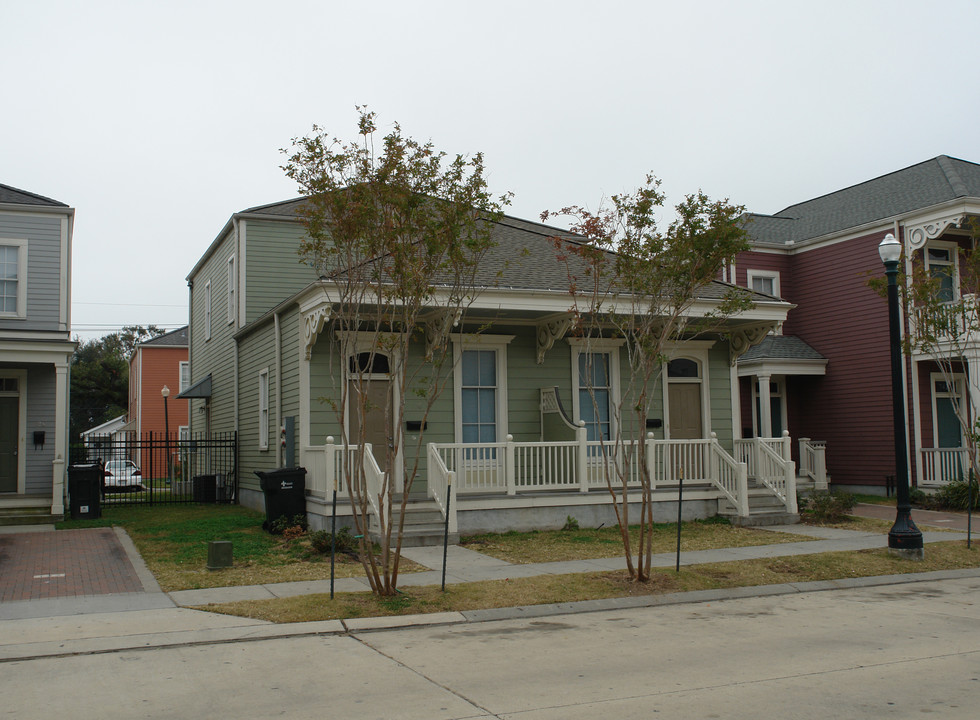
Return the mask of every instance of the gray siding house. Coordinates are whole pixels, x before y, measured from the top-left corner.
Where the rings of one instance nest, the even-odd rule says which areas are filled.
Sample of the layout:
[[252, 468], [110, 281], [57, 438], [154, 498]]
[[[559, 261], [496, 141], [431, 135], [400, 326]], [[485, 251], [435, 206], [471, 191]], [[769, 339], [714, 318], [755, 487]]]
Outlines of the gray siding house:
[[[571, 513], [584, 522], [610, 522], [609, 493], [590, 465], [596, 453], [584, 422], [589, 408], [580, 407], [580, 354], [590, 351], [607, 364], [613, 401], [631, 370], [621, 340], [605, 338], [586, 351], [579, 338], [566, 337], [570, 307], [567, 270], [557, 261], [552, 238], [568, 231], [505, 216], [495, 226], [495, 247], [483, 264], [487, 281], [453, 337], [454, 359], [445, 388], [422, 427], [419, 416], [424, 403], [408, 389], [404, 411], [391, 410], [385, 415], [405, 428], [405, 445], [393, 474], [394, 481], [417, 458], [420, 468], [411, 493], [438, 506], [461, 531], [560, 526]], [[281, 468], [289, 457], [307, 469], [307, 508], [312, 526], [323, 527], [330, 511], [330, 496], [342, 451], [343, 428], [330, 400], [337, 397], [356, 356], [341, 359], [331, 313], [337, 290], [298, 257], [298, 248], [306, 233], [301, 218], [302, 198], [247, 209], [233, 215], [188, 275], [191, 387], [180, 396], [190, 398], [191, 432], [238, 432], [240, 501], [261, 510], [264, 499], [255, 472]], [[735, 358], [784, 319], [790, 306], [777, 298], [757, 294], [755, 307], [730, 320], [725, 331], [679, 346], [676, 359], [685, 364], [683, 377], [665, 371], [652, 414], [660, 419], [648, 435], [650, 443], [686, 443], [698, 457], [698, 474], [684, 494], [694, 515], [712, 515], [737, 492], [717, 478], [730, 459], [735, 473], [746, 465], [734, 459], [740, 426]], [[490, 397], [493, 411], [480, 419], [479, 443], [471, 432], [469, 399], [478, 393], [464, 384], [469, 362], [479, 360], [485, 377], [479, 381], [484, 412]], [[710, 312], [729, 287], [719, 282], [705, 287], [694, 312]], [[676, 511], [677, 483], [665, 477], [657, 489], [664, 516]], [[406, 362], [413, 367], [425, 362], [425, 338], [412, 345]], [[445, 510], [446, 472], [456, 473], [452, 511]], [[280, 445], [280, 428], [288, 422], [296, 427], [290, 448]]]
[[26, 519], [60, 519], [64, 513], [67, 448], [68, 374], [75, 343], [70, 340], [70, 260], [74, 210], [62, 202], [0, 184], [0, 523]]

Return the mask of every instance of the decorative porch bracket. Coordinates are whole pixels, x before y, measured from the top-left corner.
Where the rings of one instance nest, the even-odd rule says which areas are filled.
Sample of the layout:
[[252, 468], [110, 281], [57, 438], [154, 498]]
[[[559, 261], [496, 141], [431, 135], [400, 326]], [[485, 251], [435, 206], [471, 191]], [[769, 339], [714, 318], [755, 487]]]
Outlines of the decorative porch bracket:
[[960, 227], [967, 217], [961, 212], [955, 214], [942, 217], [918, 224], [905, 226], [905, 234], [908, 244], [908, 249], [912, 251], [922, 248], [927, 242], [940, 236], [949, 226], [954, 225]]
[[758, 326], [736, 330], [728, 334], [728, 338], [730, 343], [730, 364], [735, 367], [738, 358], [752, 347], [760, 343], [767, 336], [769, 332], [775, 329], [776, 324], [767, 324]]
[[325, 324], [330, 318], [332, 314], [331, 307], [322, 305], [317, 307], [308, 313], [304, 314], [303, 321], [305, 360], [309, 360], [311, 357], [312, 348], [315, 344]]
[[565, 335], [572, 326], [573, 320], [571, 316], [564, 316], [562, 317], [549, 320], [537, 324], [537, 354], [536, 358], [537, 364], [543, 364], [546, 352], [552, 348], [555, 342], [565, 336]]
[[425, 354], [425, 360], [430, 361], [436, 353], [440, 351], [448, 335], [448, 327], [458, 327], [462, 314], [462, 308], [448, 309], [427, 319], [424, 324], [426, 345]]

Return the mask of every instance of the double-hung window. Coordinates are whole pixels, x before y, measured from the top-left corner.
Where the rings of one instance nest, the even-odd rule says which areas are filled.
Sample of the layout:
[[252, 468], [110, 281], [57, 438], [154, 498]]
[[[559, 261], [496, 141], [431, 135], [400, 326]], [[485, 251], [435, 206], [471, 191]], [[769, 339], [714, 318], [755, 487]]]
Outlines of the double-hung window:
[[623, 343], [622, 339], [580, 338], [570, 338], [568, 341], [572, 349], [573, 407], [574, 419], [583, 421], [587, 430], [587, 438], [591, 441], [608, 441], [616, 437], [615, 411], [619, 398], [619, 349]]
[[779, 297], [781, 292], [780, 283], [780, 276], [778, 271], [756, 270], [751, 269], [747, 271], [747, 283], [750, 289], [758, 292], [777, 297]]
[[497, 443], [497, 400], [498, 396], [497, 377], [497, 352], [493, 350], [470, 349], [462, 351], [461, 362], [461, 419], [462, 443]]
[[[506, 367], [507, 345], [514, 336], [486, 335], [465, 335], [453, 337], [456, 368], [454, 374], [456, 433], [458, 442], [470, 444], [492, 444], [504, 441], [507, 434], [507, 408]], [[495, 449], [468, 451], [465, 460], [496, 458]]]
[[235, 257], [233, 255], [228, 258], [227, 265], [227, 323], [230, 324], [234, 323], [236, 315], [236, 286]]
[[26, 291], [27, 241], [6, 239], [0, 239], [0, 317], [11, 318], [26, 318]]
[[956, 299], [957, 289], [957, 248], [953, 243], [932, 242], [925, 248], [925, 259], [926, 269], [929, 275], [937, 284], [937, 299], [942, 302], [951, 302]]

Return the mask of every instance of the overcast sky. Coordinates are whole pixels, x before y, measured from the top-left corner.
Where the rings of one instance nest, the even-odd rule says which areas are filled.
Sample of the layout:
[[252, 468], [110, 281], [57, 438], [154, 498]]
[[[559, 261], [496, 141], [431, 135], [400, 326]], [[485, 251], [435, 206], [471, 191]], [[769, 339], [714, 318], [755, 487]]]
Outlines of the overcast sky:
[[281, 149], [316, 123], [343, 139], [355, 137], [356, 105], [365, 103], [378, 113], [382, 131], [398, 120], [406, 133], [452, 153], [484, 152], [493, 191], [515, 193], [511, 214], [534, 219], [541, 211], [575, 203], [594, 207], [603, 196], [635, 188], [649, 171], [660, 177], [672, 201], [699, 188], [764, 214], [944, 154], [980, 163], [979, 1], [673, 2], [535, 2], [326, 2], [270, 1], [64, 2], [0, 0], [2, 99], [0, 110], [0, 183], [59, 199], [76, 209], [73, 252], [72, 327], [84, 340], [129, 324], [157, 324], [171, 329], [187, 323], [186, 275], [234, 211], [298, 194], [281, 170]]

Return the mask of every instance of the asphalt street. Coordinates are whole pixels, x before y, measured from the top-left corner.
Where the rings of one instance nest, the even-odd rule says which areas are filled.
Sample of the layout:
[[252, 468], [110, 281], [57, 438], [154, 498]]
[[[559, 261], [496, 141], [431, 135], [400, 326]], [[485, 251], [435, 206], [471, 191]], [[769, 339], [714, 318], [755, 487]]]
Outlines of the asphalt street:
[[[909, 718], [932, 714], [946, 718], [975, 718], [980, 697], [980, 576], [954, 579], [782, 595], [481, 622], [409, 624], [404, 628], [360, 629], [270, 638], [240, 630], [226, 640], [119, 650], [101, 650], [0, 662], [0, 717], [137, 718], [321, 718], [571, 720], [582, 718]], [[254, 631], [274, 629], [256, 624]], [[175, 608], [174, 613], [199, 613]]]

